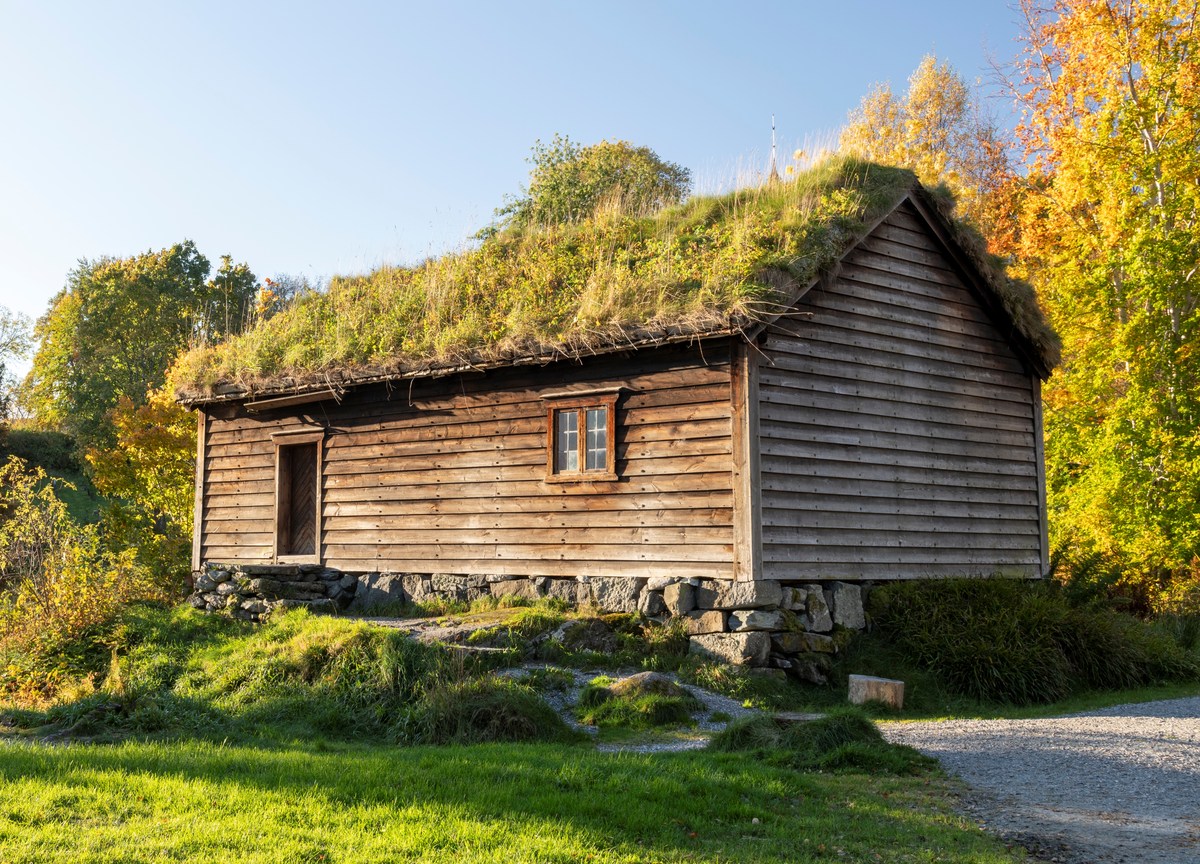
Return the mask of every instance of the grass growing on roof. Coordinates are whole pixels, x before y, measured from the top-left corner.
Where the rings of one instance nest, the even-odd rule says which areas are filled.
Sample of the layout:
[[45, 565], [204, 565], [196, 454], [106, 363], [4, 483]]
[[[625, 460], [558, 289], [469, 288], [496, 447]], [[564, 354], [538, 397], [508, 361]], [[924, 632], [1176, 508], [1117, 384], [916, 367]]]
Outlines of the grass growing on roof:
[[555, 226], [508, 230], [474, 248], [432, 259], [411, 267], [385, 267], [363, 276], [334, 278], [326, 291], [304, 295], [290, 308], [222, 344], [198, 346], [181, 359], [170, 375], [178, 391], [198, 395], [222, 380], [266, 385], [279, 376], [307, 377], [331, 368], [360, 367], [391, 371], [464, 361], [479, 362], [548, 349], [572, 353], [676, 326], [737, 326], [778, 310], [782, 285], [805, 284], [837, 259], [865, 224], [888, 210], [915, 181], [908, 170], [878, 166], [849, 157], [833, 157], [788, 182], [735, 191], [719, 197], [698, 197], [645, 217], [604, 209], [590, 219]]

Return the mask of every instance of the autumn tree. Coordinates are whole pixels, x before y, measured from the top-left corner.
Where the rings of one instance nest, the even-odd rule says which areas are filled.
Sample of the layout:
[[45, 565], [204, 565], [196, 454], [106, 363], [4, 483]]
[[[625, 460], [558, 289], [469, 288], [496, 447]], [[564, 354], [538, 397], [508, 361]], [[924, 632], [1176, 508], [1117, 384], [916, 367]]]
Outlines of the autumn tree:
[[139, 405], [124, 395], [108, 416], [115, 430], [115, 444], [107, 448], [91, 446], [86, 454], [97, 488], [112, 502], [104, 523], [110, 544], [118, 548], [136, 548], [139, 561], [162, 580], [185, 576], [193, 526], [196, 417], [176, 403], [167, 387], [149, 392], [145, 404]]
[[1046, 7], [1022, 0], [1026, 23], [1022, 52], [1006, 81], [1023, 117], [1015, 129], [1030, 171], [1020, 184], [1023, 199], [1012, 251], [1038, 285], [1045, 307], [1064, 340], [1064, 361], [1044, 390], [1049, 496], [1054, 541], [1084, 551], [1112, 555], [1157, 588], [1193, 569], [1200, 550], [1200, 330], [1197, 282], [1200, 264], [1200, 64], [1196, 6], [1163, 0], [1059, 0]]
[[108, 414], [124, 398], [139, 406], [145, 403], [148, 392], [162, 385], [167, 367], [193, 339], [217, 339], [243, 328], [256, 293], [256, 279], [245, 264], [236, 264], [226, 255], [215, 278], [208, 280], [211, 265], [190, 240], [171, 247], [123, 259], [109, 258], [80, 262], [35, 328], [38, 348], [21, 394], [26, 408], [41, 426], [71, 433], [84, 449], [91, 445], [112, 446], [116, 432]]
[[958, 213], [974, 221], [989, 237], [996, 230], [996, 193], [1006, 185], [1010, 172], [1005, 141], [963, 77], [949, 62], [927, 54], [910, 77], [908, 89], [902, 98], [894, 94], [889, 83], [876, 83], [850, 116], [839, 137], [839, 149], [876, 162], [910, 168], [925, 185], [947, 184], [958, 196]]

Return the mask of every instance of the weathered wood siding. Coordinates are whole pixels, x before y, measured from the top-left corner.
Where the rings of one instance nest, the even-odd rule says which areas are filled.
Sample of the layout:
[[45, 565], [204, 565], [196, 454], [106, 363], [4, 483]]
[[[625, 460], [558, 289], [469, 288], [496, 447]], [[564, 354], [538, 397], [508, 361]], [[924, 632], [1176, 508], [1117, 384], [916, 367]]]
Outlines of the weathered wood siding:
[[[267, 562], [272, 554], [274, 490], [272, 431], [308, 425], [325, 426], [321, 549], [323, 564], [347, 570], [530, 575], [686, 575], [733, 578], [729, 349], [707, 345], [702, 349], [663, 349], [575, 364], [501, 370], [490, 373], [359, 389], [342, 400], [280, 410], [260, 416], [211, 417], [207, 428], [202, 554], [204, 561]], [[626, 387], [617, 405], [616, 453], [618, 482], [545, 483], [547, 413], [543, 393], [613, 387]]]
[[906, 202], [845, 258], [838, 278], [814, 288], [799, 302], [796, 312], [769, 329], [759, 370], [764, 576], [768, 578], [845, 577], [879, 579], [1003, 572], [1030, 575], [1040, 572], [1040, 502], [1031, 375], [962, 280], [917, 212]]

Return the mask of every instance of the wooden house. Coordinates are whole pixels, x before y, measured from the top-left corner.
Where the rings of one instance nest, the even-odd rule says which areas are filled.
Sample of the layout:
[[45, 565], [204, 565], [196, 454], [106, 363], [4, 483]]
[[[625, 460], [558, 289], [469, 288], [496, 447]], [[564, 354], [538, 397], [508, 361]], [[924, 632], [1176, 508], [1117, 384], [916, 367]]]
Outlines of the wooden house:
[[749, 325], [692, 329], [598, 348], [581, 357], [542, 356], [400, 375], [354, 375], [262, 393], [230, 388], [183, 399], [198, 410], [194, 563], [319, 564], [344, 571], [567, 577], [695, 577], [718, 580], [881, 580], [1004, 573], [1036, 578], [1047, 570], [1048, 553], [1039, 387], [1055, 360], [1018, 327], [989, 267], [923, 189], [916, 185], [815, 281], [794, 287], [785, 312]]

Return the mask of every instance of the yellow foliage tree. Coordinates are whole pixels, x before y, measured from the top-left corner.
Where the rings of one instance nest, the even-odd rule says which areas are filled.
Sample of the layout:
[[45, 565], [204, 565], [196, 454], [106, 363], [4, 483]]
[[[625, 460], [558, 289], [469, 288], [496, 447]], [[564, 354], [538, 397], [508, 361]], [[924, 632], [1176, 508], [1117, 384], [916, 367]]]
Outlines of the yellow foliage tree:
[[189, 412], [176, 404], [167, 388], [149, 392], [146, 404], [140, 406], [123, 396], [108, 416], [116, 432], [116, 446], [111, 449], [90, 448], [85, 456], [93, 469], [96, 487], [115, 502], [105, 520], [112, 539], [128, 543], [139, 549], [139, 558], [162, 578], [185, 576], [190, 566], [189, 552], [193, 527], [196, 424]]
[[1008, 87], [1023, 114], [1016, 131], [1030, 169], [1019, 185], [1018, 221], [1010, 249], [1038, 286], [1049, 316], [1064, 340], [1064, 361], [1044, 390], [1051, 529], [1057, 542], [1118, 559], [1150, 595], [1197, 571], [1200, 540], [1200, 307], [1200, 42], [1197, 7], [1166, 0], [1059, 0], [1048, 8], [1025, 0], [1025, 44]]
[[877, 83], [862, 100], [860, 106], [851, 112], [839, 139], [839, 149], [879, 163], [911, 168], [925, 185], [947, 184], [959, 197], [959, 213], [975, 222], [990, 237], [996, 220], [989, 198], [1005, 185], [1009, 175], [1007, 150], [993, 123], [983, 112], [965, 80], [948, 61], [939, 62], [935, 55], [926, 55], [910, 78], [908, 90], [902, 98], [895, 95], [888, 83]]

